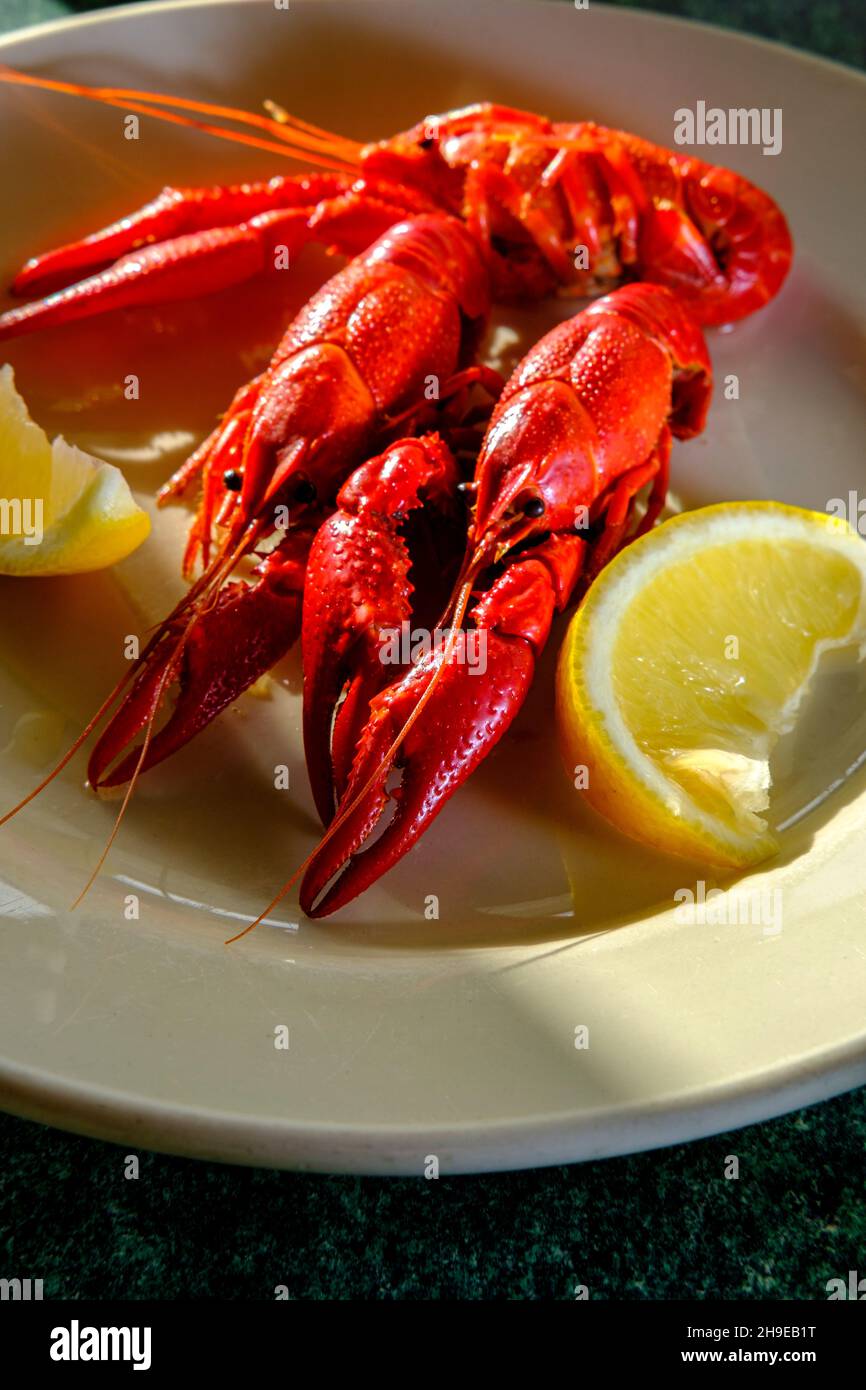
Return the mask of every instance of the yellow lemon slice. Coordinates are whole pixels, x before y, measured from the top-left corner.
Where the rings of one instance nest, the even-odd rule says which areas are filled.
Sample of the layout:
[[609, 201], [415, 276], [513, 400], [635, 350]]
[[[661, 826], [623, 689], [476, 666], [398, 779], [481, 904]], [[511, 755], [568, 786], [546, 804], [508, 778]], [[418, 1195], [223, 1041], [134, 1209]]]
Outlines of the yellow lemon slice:
[[772, 855], [779, 846], [762, 815], [769, 805], [771, 751], [780, 736], [789, 730], [822, 652], [859, 643], [861, 657], [866, 647], [866, 544], [844, 520], [767, 501], [710, 506], [675, 518], [628, 547], [600, 574], [571, 622], [560, 654], [557, 677], [557, 714], [561, 743], [568, 768], [591, 804], [620, 831], [660, 849], [722, 866], [745, 866]]
[[122, 473], [114, 466], [88, 455], [59, 437], [51, 444], [43, 431], [30, 418], [25, 403], [16, 390], [11, 366], [0, 367], [0, 573], [10, 575], [57, 575], [96, 570], [110, 566], [135, 550], [149, 534], [150, 519], [134, 500]]

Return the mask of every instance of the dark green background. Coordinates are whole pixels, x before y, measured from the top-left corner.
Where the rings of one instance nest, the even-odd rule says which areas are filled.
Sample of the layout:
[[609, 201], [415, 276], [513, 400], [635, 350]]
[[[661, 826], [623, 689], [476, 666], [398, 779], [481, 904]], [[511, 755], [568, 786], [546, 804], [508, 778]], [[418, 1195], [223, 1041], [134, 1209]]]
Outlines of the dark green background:
[[[44, 1278], [46, 1297], [272, 1299], [275, 1284], [285, 1284], [294, 1298], [571, 1298], [575, 1283], [587, 1284], [592, 1298], [627, 1299], [826, 1298], [826, 1280], [866, 1269], [866, 1206], [863, 1195], [866, 1148], [866, 1090], [732, 1135], [654, 1153], [571, 1168], [484, 1178], [383, 1180], [305, 1176], [226, 1167], [143, 1154], [138, 1181], [123, 1178], [124, 1150], [0, 1116], [0, 1276]], [[851, 64], [866, 66], [866, 7], [863, 0], [671, 0], [639, 7], [705, 20], [775, 38]], [[0, 0], [0, 30], [102, 7], [82, 0]], [[740, 1156], [740, 1180], [724, 1179], [724, 1159], [729, 1153]]]

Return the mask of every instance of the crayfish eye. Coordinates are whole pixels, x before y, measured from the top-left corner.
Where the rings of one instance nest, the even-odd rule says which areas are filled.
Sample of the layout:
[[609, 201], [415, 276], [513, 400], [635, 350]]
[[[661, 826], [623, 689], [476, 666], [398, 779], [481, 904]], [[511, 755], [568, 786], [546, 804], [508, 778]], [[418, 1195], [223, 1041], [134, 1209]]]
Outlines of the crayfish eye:
[[294, 500], [299, 503], [308, 503], [313, 502], [316, 498], [317, 494], [315, 485], [307, 479], [301, 479], [296, 486], [294, 493]]
[[224, 485], [228, 491], [238, 492], [241, 490], [243, 482], [242, 474], [237, 469], [230, 469], [225, 471], [223, 478]]
[[418, 147], [421, 149], [426, 150], [432, 147], [435, 143], [433, 137], [429, 136], [424, 136], [418, 142]]
[[523, 513], [527, 518], [534, 519], [541, 517], [545, 511], [545, 501], [540, 497], [533, 497], [526, 502], [523, 508]]

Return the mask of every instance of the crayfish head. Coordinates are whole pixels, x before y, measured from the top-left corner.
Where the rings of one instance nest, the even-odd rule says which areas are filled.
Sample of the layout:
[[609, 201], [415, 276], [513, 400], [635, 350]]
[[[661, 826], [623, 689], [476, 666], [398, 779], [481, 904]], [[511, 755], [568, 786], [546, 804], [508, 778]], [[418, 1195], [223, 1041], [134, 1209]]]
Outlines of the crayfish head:
[[458, 215], [462, 214], [463, 196], [463, 171], [450, 164], [444, 156], [441, 143], [434, 132], [432, 123], [441, 119], [434, 116], [407, 130], [384, 140], [367, 145], [362, 149], [360, 160], [364, 174], [380, 179], [391, 180], [401, 186], [409, 186], [427, 195], [442, 209]]
[[[561, 194], [557, 188], [544, 186], [543, 174], [550, 161], [555, 129], [545, 117], [485, 102], [427, 118], [409, 130], [363, 149], [360, 156], [363, 173], [415, 188], [433, 200], [437, 206], [464, 219], [472, 227], [488, 263], [497, 299], [503, 302], [534, 301], [551, 293], [558, 283], [570, 284], [574, 277], [573, 256]], [[538, 243], [531, 229], [503, 190], [515, 190], [542, 215], [547, 229], [544, 248]]]
[[551, 132], [552, 126], [546, 118], [512, 108], [490, 103], [479, 103], [428, 117], [408, 130], [363, 148], [361, 162], [365, 172], [420, 188], [458, 214], [464, 211], [465, 178], [468, 168], [503, 166], [513, 159], [523, 140]]
[[517, 544], [550, 533], [570, 532], [580, 527], [585, 509], [576, 505], [595, 496], [595, 434], [590, 421], [565, 382], [547, 381], [527, 386], [501, 402], [491, 422], [475, 473], [475, 507], [471, 535], [473, 547], [500, 558]]

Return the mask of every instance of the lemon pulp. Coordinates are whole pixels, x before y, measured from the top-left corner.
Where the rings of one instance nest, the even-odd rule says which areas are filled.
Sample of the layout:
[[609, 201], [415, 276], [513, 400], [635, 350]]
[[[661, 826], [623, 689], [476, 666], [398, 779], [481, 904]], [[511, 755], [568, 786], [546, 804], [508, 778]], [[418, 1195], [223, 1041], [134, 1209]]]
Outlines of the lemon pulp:
[[570, 626], [560, 657], [557, 698], [560, 734], [570, 768], [580, 763], [588, 768], [587, 799], [622, 831], [667, 850], [734, 866], [757, 861], [777, 848], [762, 816], [770, 801], [769, 755], [779, 736], [790, 729], [822, 651], [866, 640], [866, 543], [834, 518], [773, 503], [731, 503], [678, 516], [621, 553], [599, 577]]
[[42, 429], [31, 420], [24, 401], [16, 389], [11, 366], [0, 367], [0, 573], [12, 575], [56, 575], [96, 570], [112, 565], [135, 550], [150, 532], [150, 518], [136, 502], [120, 470], [67, 443], [60, 436], [51, 444]]

